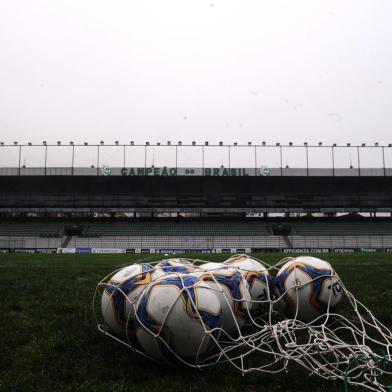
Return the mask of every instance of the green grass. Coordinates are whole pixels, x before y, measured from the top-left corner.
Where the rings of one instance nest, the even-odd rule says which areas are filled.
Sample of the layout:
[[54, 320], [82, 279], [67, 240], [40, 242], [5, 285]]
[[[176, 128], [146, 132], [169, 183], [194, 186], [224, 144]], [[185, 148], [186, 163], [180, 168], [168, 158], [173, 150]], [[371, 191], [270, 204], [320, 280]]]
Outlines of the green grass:
[[[114, 269], [141, 259], [158, 260], [160, 256], [142, 255], [114, 255], [0, 254], [0, 391], [190, 391], [240, 391], [244, 392], [265, 391], [344, 391], [343, 384], [339, 382], [329, 382], [313, 377], [308, 377], [304, 371], [296, 368], [287, 374], [271, 375], [254, 373], [243, 376], [228, 365], [223, 365], [204, 371], [188, 369], [174, 369], [158, 365], [132, 353], [127, 348], [98, 333], [91, 310], [91, 302], [96, 283]], [[366, 304], [381, 321], [392, 327], [392, 254], [329, 254], [322, 256], [333, 265], [347, 287], [358, 299]], [[266, 254], [259, 257], [270, 263], [274, 263], [286, 255], [278, 254]], [[222, 260], [229, 255], [193, 255], [214, 261]]]

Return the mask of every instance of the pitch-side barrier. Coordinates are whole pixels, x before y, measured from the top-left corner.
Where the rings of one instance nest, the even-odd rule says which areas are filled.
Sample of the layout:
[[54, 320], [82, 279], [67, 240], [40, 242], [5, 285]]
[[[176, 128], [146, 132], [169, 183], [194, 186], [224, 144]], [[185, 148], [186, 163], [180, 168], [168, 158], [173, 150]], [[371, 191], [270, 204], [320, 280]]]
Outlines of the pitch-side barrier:
[[92, 248], [88, 247], [66, 248], [5, 248], [0, 248], [0, 253], [52, 253], [75, 254], [138, 254], [142, 253], [157, 254], [175, 254], [198, 253], [204, 254], [235, 253], [275, 253], [298, 254], [312, 254], [335, 253], [392, 253], [392, 248], [202, 248], [161, 248], [157, 249], [153, 248]]

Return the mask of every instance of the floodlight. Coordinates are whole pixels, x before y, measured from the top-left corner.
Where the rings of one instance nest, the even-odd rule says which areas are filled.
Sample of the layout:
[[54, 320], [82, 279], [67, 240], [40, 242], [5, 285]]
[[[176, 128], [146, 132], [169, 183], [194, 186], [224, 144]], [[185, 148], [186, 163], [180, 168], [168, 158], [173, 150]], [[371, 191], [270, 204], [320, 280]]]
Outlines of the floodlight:
[[104, 141], [100, 141], [100, 144], [103, 145], [104, 143]]
[[147, 141], [145, 142], [146, 146], [149, 146], [150, 144], [151, 143]]
[[119, 141], [115, 141], [115, 145], [119, 145]]
[[84, 145], [87, 146], [89, 144], [86, 142], [84, 142]]
[[57, 145], [61, 145], [61, 141], [57, 141]]
[[130, 145], [134, 145], [134, 141], [130, 141]]
[[181, 146], [182, 145], [182, 141], [178, 141], [178, 145]]
[[322, 142], [318, 142], [318, 145], [321, 146], [322, 146]]
[[72, 145], [75, 143], [72, 141], [70, 141], [69, 144]]
[[351, 143], [347, 143], [347, 147], [350, 147], [351, 145]]
[[366, 145], [366, 143], [362, 143], [362, 147], [365, 147]]
[[196, 144], [196, 142], [194, 141], [192, 141], [192, 146], [195, 146]]
[[32, 143], [30, 142], [28, 142], [28, 146], [32, 146]]
[[43, 141], [43, 145], [47, 145], [47, 142], [45, 141]]
[[205, 141], [205, 145], [208, 146], [209, 144], [209, 142], [207, 141]]
[[252, 145], [252, 142], [249, 141], [248, 144], [249, 146]]
[[289, 146], [293, 146], [293, 142], [289, 142]]
[[263, 140], [262, 145], [265, 146], [266, 144], [265, 140], [264, 142]]
[[171, 141], [167, 141], [167, 145], [171, 146], [169, 145], [171, 145]]
[[18, 142], [17, 141], [13, 141], [15, 142], [12, 144], [17, 145], [18, 145]]
[[222, 140], [221, 142], [220, 140], [219, 145], [222, 146], [223, 144]]

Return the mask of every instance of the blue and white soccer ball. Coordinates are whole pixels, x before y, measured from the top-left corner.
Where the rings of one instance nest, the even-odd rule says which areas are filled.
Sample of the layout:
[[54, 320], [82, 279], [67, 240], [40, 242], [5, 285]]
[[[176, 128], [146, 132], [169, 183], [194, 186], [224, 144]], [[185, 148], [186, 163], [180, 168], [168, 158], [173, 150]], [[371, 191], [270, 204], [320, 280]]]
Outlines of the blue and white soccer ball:
[[246, 281], [247, 281], [252, 302], [252, 307], [251, 312], [252, 316], [259, 316], [268, 312], [271, 305], [272, 293], [272, 280], [266, 267], [258, 261], [244, 254], [242, 255], [234, 255], [223, 263], [238, 270]]
[[123, 338], [132, 329], [135, 303], [139, 296], [147, 285], [155, 279], [165, 274], [161, 271], [148, 264], [133, 264], [122, 269], [113, 275], [109, 281], [105, 285], [101, 300], [101, 309], [104, 321], [117, 336]]
[[247, 281], [246, 281], [238, 270], [222, 263], [209, 262], [201, 265], [191, 274], [198, 277], [209, 285], [217, 294], [220, 301], [223, 313], [223, 324], [222, 328], [228, 335], [232, 335], [239, 331], [244, 326], [245, 322], [249, 319], [252, 306], [251, 298]]
[[278, 299], [283, 311], [288, 318], [294, 318], [304, 322], [311, 322], [315, 320], [319, 317], [335, 310], [342, 298], [342, 289], [339, 277], [329, 263], [323, 260], [314, 257], [306, 256], [300, 256], [289, 261], [281, 267], [276, 277], [275, 286], [276, 295]]
[[181, 258], [174, 258], [170, 259], [165, 259], [158, 263], [155, 267], [160, 269], [166, 273], [189, 273], [193, 271], [194, 267], [192, 263], [185, 259]]
[[135, 322], [136, 336], [141, 347], [146, 354], [156, 360], [174, 364], [184, 362], [190, 364], [195, 364], [215, 347], [214, 340], [218, 338], [222, 327], [223, 317], [220, 302], [215, 292], [204, 282], [193, 276], [177, 273], [164, 276], [154, 281], [143, 293], [137, 301]]

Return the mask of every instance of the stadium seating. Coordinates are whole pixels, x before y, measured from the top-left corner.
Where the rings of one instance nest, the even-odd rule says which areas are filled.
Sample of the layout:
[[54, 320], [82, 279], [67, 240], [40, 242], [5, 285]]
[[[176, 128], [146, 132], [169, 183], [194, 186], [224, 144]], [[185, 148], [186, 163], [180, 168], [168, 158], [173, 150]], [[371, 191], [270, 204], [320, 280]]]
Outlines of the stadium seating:
[[86, 231], [86, 235], [112, 235], [114, 232], [118, 235], [158, 235], [178, 236], [189, 235], [217, 235], [221, 234], [226, 235], [237, 235], [241, 232], [241, 235], [270, 235], [267, 223], [253, 222], [242, 223], [232, 222], [229, 225], [224, 222], [208, 221], [203, 222], [201, 221], [165, 221], [161, 222], [157, 221], [135, 221], [121, 222], [98, 222], [90, 223]]
[[[188, 249], [233, 248], [286, 248], [287, 244], [282, 236], [267, 236], [263, 237], [251, 236], [219, 236], [209, 237], [187, 236], [104, 236], [99, 238], [80, 238], [74, 237], [68, 245], [70, 247], [87, 247], [110, 248], [114, 247], [123, 248], [151, 248], [155, 249], [164, 248]], [[370, 247], [375, 248], [392, 247], [392, 235], [383, 235], [379, 236], [290, 236], [289, 239], [292, 244], [292, 248], [366, 248]]]
[[[165, 219], [157, 220], [135, 219], [122, 220], [108, 219], [77, 220], [76, 224], [84, 227], [82, 236], [67, 235], [65, 227], [76, 223], [71, 221], [50, 220], [0, 221], [0, 248], [50, 248], [71, 247], [154, 249], [189, 249], [286, 248], [392, 248], [392, 221], [388, 219], [339, 220], [335, 219], [319, 219], [301, 220], [297, 219], [275, 220], [250, 219], [244, 220], [181, 220]], [[290, 227], [290, 235], [273, 235], [277, 223]]]
[[353, 234], [359, 235], [388, 234], [392, 234], [392, 221], [376, 220], [368, 221], [370, 220], [350, 221], [339, 220], [331, 221], [313, 220], [311, 221], [295, 221], [292, 225], [296, 234], [301, 235], [312, 235], [313, 232], [316, 235], [336, 235], [334, 236]]
[[0, 222], [0, 236], [6, 235], [7, 236], [13, 235], [18, 236], [36, 236], [45, 235], [60, 236], [63, 232], [64, 223], [60, 222], [24, 221], [16, 221], [14, 222], [7, 221], [3, 222]]
[[14, 235], [8, 236], [0, 235], [0, 248], [35, 248], [33, 249], [40, 248], [57, 248], [61, 247], [62, 243], [62, 238], [43, 237], [35, 236], [20, 236]]

